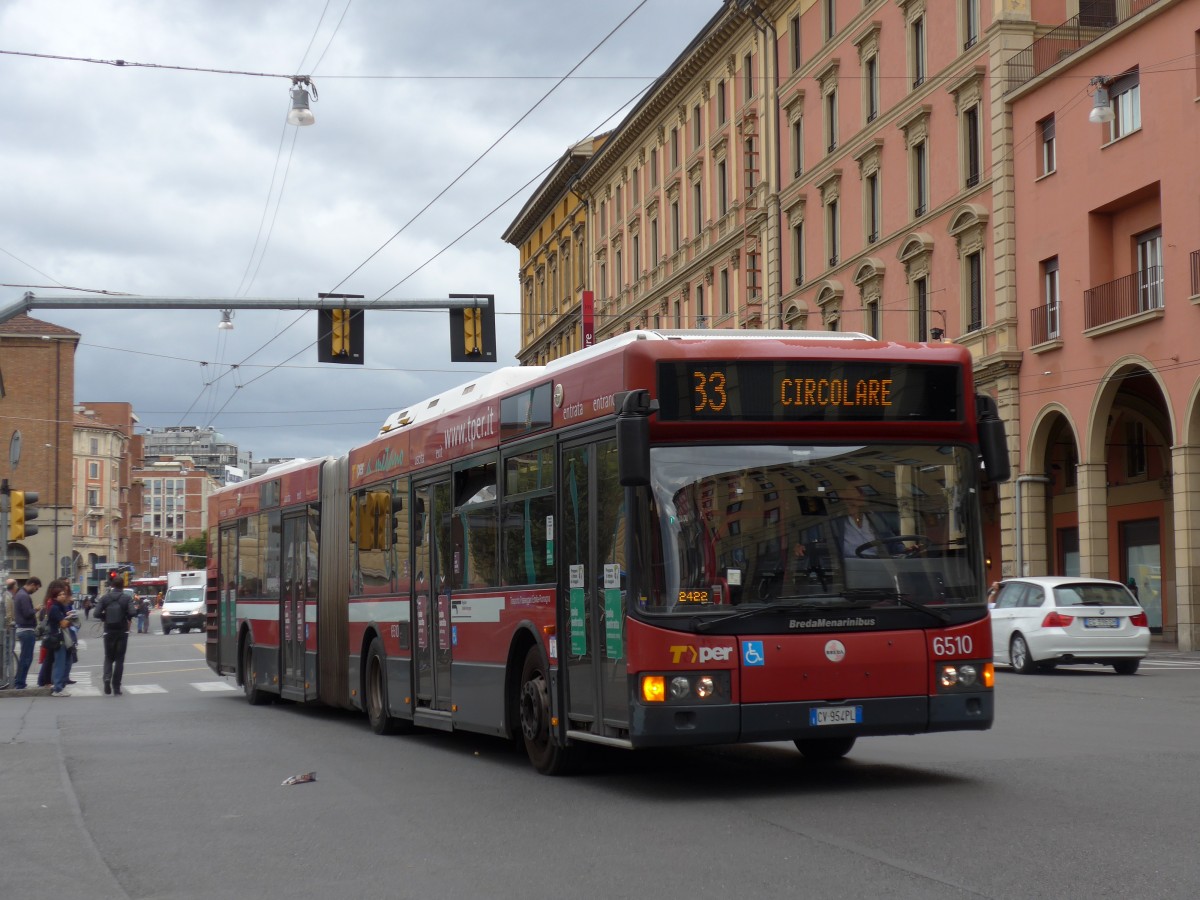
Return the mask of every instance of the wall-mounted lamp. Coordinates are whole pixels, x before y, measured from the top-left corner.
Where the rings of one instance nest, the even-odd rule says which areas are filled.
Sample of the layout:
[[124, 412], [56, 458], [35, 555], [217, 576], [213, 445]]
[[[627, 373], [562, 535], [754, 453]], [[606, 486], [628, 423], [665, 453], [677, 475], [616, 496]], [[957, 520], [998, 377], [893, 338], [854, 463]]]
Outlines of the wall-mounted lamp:
[[1095, 88], [1094, 95], [1094, 104], [1089, 116], [1089, 122], [1096, 124], [1102, 124], [1114, 121], [1115, 115], [1112, 109], [1108, 89], [1107, 91], [1108, 78], [1104, 76], [1095, 76], [1090, 80], [1089, 85]]
[[291, 96], [292, 106], [287, 117], [287, 122], [292, 125], [299, 126], [308, 126], [315, 123], [315, 117], [310, 108], [309, 90], [312, 90], [312, 100], [318, 99], [315, 86], [307, 76], [292, 76], [292, 83]]
[[944, 329], [936, 327], [930, 328], [930, 337], [932, 341], [938, 342], [942, 341], [945, 333]]
[[233, 312], [232, 310], [222, 310], [222, 318], [217, 327], [221, 330], [233, 330], [234, 326], [232, 322]]

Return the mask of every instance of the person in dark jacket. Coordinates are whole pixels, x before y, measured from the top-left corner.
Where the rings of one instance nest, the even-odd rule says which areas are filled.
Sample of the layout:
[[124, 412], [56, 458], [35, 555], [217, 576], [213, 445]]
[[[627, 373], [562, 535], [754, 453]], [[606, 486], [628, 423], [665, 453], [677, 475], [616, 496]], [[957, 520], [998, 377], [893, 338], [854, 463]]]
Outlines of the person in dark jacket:
[[31, 667], [36, 640], [37, 614], [31, 595], [41, 588], [40, 579], [35, 576], [28, 579], [14, 594], [14, 622], [17, 640], [20, 650], [17, 669], [14, 681], [14, 689], [25, 689], [28, 671]]
[[96, 607], [97, 619], [104, 623], [104, 660], [103, 677], [105, 694], [120, 695], [125, 655], [129, 636], [129, 623], [136, 615], [135, 608], [128, 595], [124, 593], [121, 578], [110, 579], [108, 592], [101, 598]]
[[63, 631], [70, 625], [67, 619], [69, 612], [67, 605], [69, 594], [63, 592], [58, 586], [62, 582], [55, 582], [55, 591], [47, 594], [46, 613], [47, 633], [43, 641], [47, 649], [48, 658], [53, 659], [51, 676], [52, 688], [51, 697], [67, 697], [71, 695], [65, 690], [68, 675], [67, 658], [67, 650], [63, 637]]

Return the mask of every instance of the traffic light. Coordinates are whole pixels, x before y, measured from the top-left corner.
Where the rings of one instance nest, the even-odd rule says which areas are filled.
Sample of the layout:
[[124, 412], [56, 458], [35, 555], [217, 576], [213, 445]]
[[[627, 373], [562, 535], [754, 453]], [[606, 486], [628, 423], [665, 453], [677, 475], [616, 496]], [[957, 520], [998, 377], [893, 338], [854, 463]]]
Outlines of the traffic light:
[[494, 362], [496, 358], [496, 339], [494, 295], [470, 294], [450, 294], [450, 299], [471, 299], [477, 302], [476, 306], [450, 310], [451, 362]]
[[[318, 309], [318, 329], [317, 342], [319, 362], [362, 365], [364, 361], [364, 314], [362, 310], [351, 310], [347, 308]], [[321, 299], [362, 299], [363, 295], [321, 293], [317, 295]]]
[[30, 520], [37, 518], [39, 512], [36, 506], [39, 496], [38, 492], [28, 491], [10, 491], [10, 510], [9, 541], [21, 541], [38, 532], [38, 526], [29, 524]]

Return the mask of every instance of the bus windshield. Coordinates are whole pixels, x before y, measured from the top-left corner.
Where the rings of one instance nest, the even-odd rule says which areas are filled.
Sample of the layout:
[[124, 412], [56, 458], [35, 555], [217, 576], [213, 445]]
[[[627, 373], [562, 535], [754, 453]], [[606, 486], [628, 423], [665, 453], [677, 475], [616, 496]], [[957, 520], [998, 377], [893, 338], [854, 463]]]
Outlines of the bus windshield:
[[963, 445], [727, 445], [653, 447], [651, 528], [658, 528], [659, 539], [649, 541], [652, 575], [644, 585], [640, 605], [645, 613], [723, 616], [766, 606], [826, 609], [916, 606], [936, 614], [949, 605], [983, 605], [977, 454]]

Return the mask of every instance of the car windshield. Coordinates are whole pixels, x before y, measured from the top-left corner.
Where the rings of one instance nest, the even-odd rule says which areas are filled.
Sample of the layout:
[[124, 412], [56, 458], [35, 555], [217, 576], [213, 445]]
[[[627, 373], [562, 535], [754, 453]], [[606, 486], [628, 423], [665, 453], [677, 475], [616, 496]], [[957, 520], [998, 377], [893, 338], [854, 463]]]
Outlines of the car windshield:
[[187, 588], [185, 589], [173, 589], [169, 591], [165, 599], [165, 603], [195, 602], [202, 599], [202, 591], [198, 588]]
[[652, 449], [652, 521], [661, 539], [652, 542], [652, 576], [639, 602], [645, 613], [729, 615], [759, 608], [849, 609], [871, 607], [982, 605], [982, 549], [978, 537], [977, 459], [971, 450], [956, 445], [744, 446], [660, 447]]
[[1138, 606], [1138, 602], [1126, 588], [1118, 584], [1094, 584], [1081, 583], [1057, 586], [1053, 590], [1056, 607], [1089, 606]]

